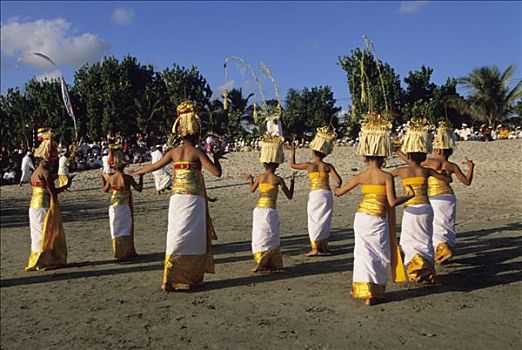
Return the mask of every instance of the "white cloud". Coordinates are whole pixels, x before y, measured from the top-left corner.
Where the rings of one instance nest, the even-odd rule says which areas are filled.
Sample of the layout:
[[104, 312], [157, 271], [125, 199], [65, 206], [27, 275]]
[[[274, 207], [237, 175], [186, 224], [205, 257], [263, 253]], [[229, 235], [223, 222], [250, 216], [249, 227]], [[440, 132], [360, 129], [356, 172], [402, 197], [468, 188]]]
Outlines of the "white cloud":
[[131, 24], [134, 20], [134, 11], [130, 9], [122, 8], [121, 7], [114, 10], [112, 16], [112, 21], [121, 26], [126, 26]]
[[425, 6], [428, 2], [429, 1], [401, 1], [399, 9], [399, 13], [405, 14], [409, 14], [419, 12], [421, 8]]
[[[51, 57], [57, 65], [62, 65], [79, 66], [86, 63], [99, 61], [109, 51], [110, 45], [105, 41], [90, 33], [85, 33], [78, 35], [74, 35], [74, 30], [71, 26], [71, 23], [62, 18], [52, 19], [53, 20], [41, 19], [31, 22], [10, 21], [6, 24], [2, 24], [0, 28], [2, 62], [6, 57], [16, 58], [32, 52], [39, 52]], [[40, 59], [25, 57], [22, 61], [42, 69], [51, 69], [50, 65]]]

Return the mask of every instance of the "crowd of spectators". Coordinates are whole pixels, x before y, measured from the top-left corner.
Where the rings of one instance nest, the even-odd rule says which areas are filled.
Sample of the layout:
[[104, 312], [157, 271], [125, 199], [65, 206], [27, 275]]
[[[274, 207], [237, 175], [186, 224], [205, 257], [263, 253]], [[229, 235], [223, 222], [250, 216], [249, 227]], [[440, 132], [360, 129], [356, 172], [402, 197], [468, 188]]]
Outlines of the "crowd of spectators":
[[[109, 144], [120, 144], [129, 163], [141, 163], [151, 161], [151, 154], [160, 145], [163, 152], [168, 151], [170, 143], [166, 136], [156, 134], [152, 132], [147, 134], [138, 133], [129, 137], [120, 133], [110, 133], [96, 142], [80, 141], [78, 146], [72, 145], [66, 146], [60, 145], [60, 154], [69, 158], [70, 172], [108, 168], [108, 162]], [[2, 185], [21, 183], [22, 173], [22, 168], [29, 169], [34, 168], [37, 164], [30, 148], [22, 147], [11, 150], [2, 145], [0, 159], [0, 180]], [[477, 128], [462, 124], [462, 128], [454, 130], [456, 140], [465, 141], [490, 141], [502, 139], [522, 139], [522, 127], [510, 127], [499, 125], [495, 128], [488, 127], [484, 124]], [[200, 147], [208, 153], [214, 152], [219, 150], [227, 153], [232, 152], [260, 150], [261, 146], [261, 138], [234, 138], [227, 135], [221, 136], [213, 134], [209, 134], [202, 137]], [[337, 146], [356, 146], [358, 139], [344, 136], [337, 139]], [[404, 133], [406, 125], [402, 125], [395, 130], [394, 137], [400, 139]], [[294, 141], [300, 147], [307, 147], [310, 142], [303, 139]]]

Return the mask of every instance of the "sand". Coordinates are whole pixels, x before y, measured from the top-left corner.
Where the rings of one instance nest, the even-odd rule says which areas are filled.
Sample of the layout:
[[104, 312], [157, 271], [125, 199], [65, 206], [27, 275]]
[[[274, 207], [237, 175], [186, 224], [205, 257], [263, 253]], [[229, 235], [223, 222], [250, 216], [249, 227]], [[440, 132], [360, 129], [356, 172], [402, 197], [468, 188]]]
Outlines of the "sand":
[[[257, 152], [232, 153], [223, 161], [224, 173], [221, 179], [207, 177], [208, 194], [219, 199], [209, 207], [219, 239], [214, 244], [216, 275], [207, 275], [203, 287], [190, 293], [160, 293], [167, 222], [168, 194], [155, 194], [152, 175], [146, 175], [144, 192], [135, 194], [136, 218], [136, 246], [140, 256], [135, 262], [119, 263], [112, 259], [108, 217], [109, 195], [99, 192], [98, 171], [79, 172], [70, 192], [60, 195], [69, 255], [69, 267], [59, 270], [39, 272], [23, 272], [30, 246], [27, 208], [30, 196], [29, 185], [1, 187], [1, 349], [131, 349], [154, 348], [235, 349], [429, 349], [519, 349], [522, 343], [522, 234], [521, 214], [522, 210], [522, 139], [484, 143], [460, 142], [452, 160], [460, 163], [467, 156], [476, 162], [475, 180], [471, 187], [453, 183], [458, 200], [457, 229], [458, 254], [452, 263], [439, 269], [439, 283], [435, 285], [389, 284], [385, 303], [370, 307], [350, 297], [353, 257], [353, 218], [360, 196], [358, 189], [335, 201], [331, 246], [335, 254], [327, 257], [305, 258], [309, 247], [306, 224], [307, 181], [304, 176], [297, 178], [295, 198], [289, 201], [281, 196], [278, 202], [282, 225], [281, 229], [285, 271], [269, 275], [256, 275], [249, 272], [253, 265], [250, 248], [252, 209], [256, 198], [239, 175], [244, 172], [260, 173]], [[350, 147], [337, 147], [327, 160], [335, 165], [345, 181], [365, 165]], [[298, 150], [298, 162], [310, 158], [310, 150]], [[288, 176], [291, 171], [286, 163], [280, 167], [280, 175]], [[388, 160], [389, 169], [398, 165], [398, 158]], [[398, 223], [402, 211], [398, 208]]]

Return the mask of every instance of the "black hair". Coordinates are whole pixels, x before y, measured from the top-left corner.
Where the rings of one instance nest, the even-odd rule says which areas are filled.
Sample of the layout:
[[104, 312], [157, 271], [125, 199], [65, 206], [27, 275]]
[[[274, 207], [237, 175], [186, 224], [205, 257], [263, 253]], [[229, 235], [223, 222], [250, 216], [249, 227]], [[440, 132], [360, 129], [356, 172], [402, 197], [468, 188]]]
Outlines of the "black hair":
[[117, 164], [115, 164], [114, 167], [117, 171], [123, 172], [123, 171], [127, 164], [123, 162]]
[[276, 172], [274, 171], [278, 168], [279, 164], [280, 163], [276, 163], [272, 162], [270, 163], [263, 163], [263, 164], [265, 168], [265, 170], [272, 170], [272, 172]]
[[375, 161], [380, 169], [384, 163], [386, 157], [378, 156], [365, 156], [365, 162], [369, 163], [371, 161]]
[[322, 160], [327, 156], [327, 155], [321, 152], [314, 150], [313, 149], [313, 154], [318, 157]]
[[411, 152], [407, 154], [411, 160], [420, 165], [420, 163], [424, 162], [427, 158], [427, 154], [426, 153], [416, 152]]
[[199, 145], [200, 133], [194, 133], [196, 134], [188, 135], [184, 136], [182, 139], [186, 141], [188, 141], [195, 146]]
[[444, 155], [446, 159], [450, 159], [449, 158], [453, 153], [453, 149], [441, 149], [440, 152]]

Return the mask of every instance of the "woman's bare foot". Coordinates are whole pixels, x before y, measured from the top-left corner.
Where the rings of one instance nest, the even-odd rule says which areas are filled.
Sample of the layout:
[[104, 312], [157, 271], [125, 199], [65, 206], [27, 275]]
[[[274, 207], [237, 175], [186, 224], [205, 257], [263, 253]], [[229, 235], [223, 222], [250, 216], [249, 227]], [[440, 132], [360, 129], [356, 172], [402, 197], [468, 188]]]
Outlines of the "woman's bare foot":
[[161, 290], [163, 292], [173, 292], [174, 290], [170, 284], [164, 283], [163, 285], [162, 283]]
[[308, 253], [305, 255], [308, 257], [312, 257], [317, 256], [319, 255], [319, 251], [318, 253], [317, 249], [313, 249]]
[[380, 303], [381, 300], [380, 300], [376, 298], [369, 298], [365, 299], [365, 305], [370, 306]]

